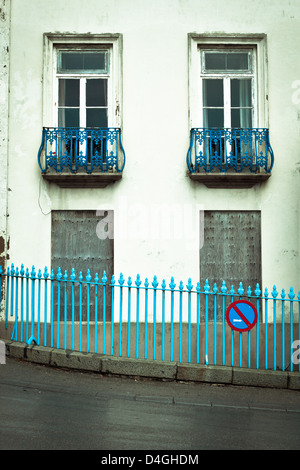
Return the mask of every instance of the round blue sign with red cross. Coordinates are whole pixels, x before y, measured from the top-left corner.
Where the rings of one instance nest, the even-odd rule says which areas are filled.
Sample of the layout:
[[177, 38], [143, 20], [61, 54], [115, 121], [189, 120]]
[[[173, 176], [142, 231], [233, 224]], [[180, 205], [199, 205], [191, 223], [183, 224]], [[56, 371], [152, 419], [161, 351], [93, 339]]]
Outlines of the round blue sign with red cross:
[[234, 302], [229, 305], [226, 311], [226, 319], [229, 326], [236, 331], [243, 332], [251, 330], [255, 326], [258, 317], [256, 308], [251, 302], [244, 300], [239, 300]]

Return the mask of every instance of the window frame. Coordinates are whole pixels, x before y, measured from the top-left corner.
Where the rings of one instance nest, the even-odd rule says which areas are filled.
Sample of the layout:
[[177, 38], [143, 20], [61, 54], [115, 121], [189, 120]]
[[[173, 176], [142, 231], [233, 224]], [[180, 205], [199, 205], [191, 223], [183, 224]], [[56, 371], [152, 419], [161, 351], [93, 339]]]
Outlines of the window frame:
[[[89, 48], [77, 48], [62, 46], [64, 47], [56, 47], [54, 51], [54, 57], [56, 74], [55, 74], [54, 97], [53, 96], [55, 112], [54, 113], [56, 117], [54, 127], [58, 127], [59, 96], [58, 98], [59, 90], [59, 79], [75, 79], [79, 80], [79, 127], [86, 128], [86, 109], [91, 107], [86, 105], [86, 83], [87, 79], [107, 79], [107, 120], [108, 124], [107, 127], [114, 127], [112, 107], [113, 100], [112, 93], [112, 76], [110, 64], [112, 55], [112, 51], [111, 48]], [[75, 52], [80, 51], [94, 51], [103, 51], [108, 52], [109, 59], [108, 60], [108, 72], [105, 73], [85, 71], [87, 72], [58, 72], [58, 56], [61, 51]]]
[[[203, 97], [202, 82], [204, 75], [207, 79], [212, 76], [216, 76], [220, 77], [221, 73], [203, 72], [201, 66], [201, 57], [202, 51], [233, 51], [250, 50], [254, 53], [252, 64], [254, 76], [253, 93], [255, 94], [253, 104], [255, 109], [253, 119], [252, 126], [259, 128], [268, 128], [268, 111], [267, 70], [267, 39], [265, 34], [241, 35], [233, 35], [203, 34], [190, 33], [188, 37], [189, 65], [189, 124], [190, 128], [203, 128]], [[232, 78], [241, 78], [242, 74], [231, 72], [227, 74]], [[244, 73], [244, 75], [249, 77], [250, 73]], [[226, 127], [226, 121], [223, 126]]]
[[76, 78], [81, 77], [83, 82], [85, 77], [100, 78], [105, 74], [95, 73], [77, 73], [71, 72], [70, 74], [57, 72], [57, 63], [58, 51], [63, 50], [73, 51], [80, 50], [108, 50], [110, 59], [109, 67], [108, 103], [110, 99], [110, 106], [108, 106], [108, 126], [122, 128], [122, 115], [121, 111], [122, 105], [122, 34], [87, 34], [89, 35], [60, 34], [44, 33], [44, 62], [43, 85], [43, 127], [57, 127], [58, 123], [58, 76], [65, 76], [69, 78]]

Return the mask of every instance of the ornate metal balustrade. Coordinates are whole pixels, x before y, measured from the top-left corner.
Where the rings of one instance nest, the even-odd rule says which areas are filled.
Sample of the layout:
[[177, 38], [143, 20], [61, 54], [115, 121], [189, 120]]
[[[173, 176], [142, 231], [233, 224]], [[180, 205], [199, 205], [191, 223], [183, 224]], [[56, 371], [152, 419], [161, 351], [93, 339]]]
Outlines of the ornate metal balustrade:
[[[107, 185], [102, 182], [120, 179], [125, 165], [125, 154], [122, 143], [121, 136], [121, 130], [118, 128], [53, 128], [43, 127], [42, 141], [38, 154], [38, 162], [44, 177], [62, 186], [69, 185], [71, 181], [71, 186], [77, 181], [76, 185], [80, 185], [79, 181], [91, 181], [96, 182], [95, 178], [81, 178], [85, 175], [93, 175], [97, 177], [98, 184]], [[106, 178], [98, 178], [102, 175], [106, 176]]]
[[[245, 175], [261, 175], [256, 180], [256, 182], [261, 182], [269, 177], [274, 163], [274, 157], [269, 138], [269, 133], [268, 129], [262, 128], [249, 128], [245, 129], [231, 128], [192, 128], [190, 135], [190, 144], [187, 155], [187, 165], [192, 179], [197, 179], [195, 175], [214, 175], [218, 174], [224, 176], [235, 174]], [[255, 179], [253, 177], [251, 181], [255, 183]], [[203, 182], [203, 179], [197, 178]]]

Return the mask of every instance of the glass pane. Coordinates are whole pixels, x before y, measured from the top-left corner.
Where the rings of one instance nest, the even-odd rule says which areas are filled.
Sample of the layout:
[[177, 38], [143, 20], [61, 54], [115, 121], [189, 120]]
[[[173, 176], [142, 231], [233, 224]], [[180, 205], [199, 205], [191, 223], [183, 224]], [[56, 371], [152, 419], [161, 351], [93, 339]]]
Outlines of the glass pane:
[[108, 123], [107, 116], [107, 109], [101, 108], [90, 108], [86, 110], [86, 123], [87, 127], [107, 127]]
[[231, 107], [247, 107], [252, 106], [252, 96], [251, 83], [251, 79], [231, 79]]
[[228, 53], [227, 56], [227, 70], [243, 70], [245, 71], [249, 69], [248, 60], [248, 53]]
[[222, 128], [224, 127], [224, 110], [222, 109], [204, 109], [204, 113], [203, 117], [204, 125], [205, 128], [209, 128], [213, 127]]
[[232, 109], [231, 112], [231, 127], [238, 128], [252, 128], [252, 110], [250, 109], [245, 109], [241, 108], [243, 109]]
[[101, 72], [107, 72], [107, 51], [78, 51], [76, 52], [62, 51], [59, 53], [58, 66], [58, 72], [84, 72], [88, 71]]
[[249, 52], [206, 52], [205, 55], [205, 71], [249, 71]]
[[86, 83], [86, 106], [107, 106], [107, 79], [88, 79]]
[[58, 106], [62, 106], [77, 107], [79, 106], [79, 91], [80, 87], [78, 79], [59, 79], [59, 89]]
[[58, 109], [58, 126], [61, 127], [79, 127], [79, 108], [62, 108]]
[[205, 69], [208, 70], [225, 70], [226, 68], [226, 64], [225, 59], [226, 61], [226, 55], [223, 53], [205, 53]]
[[223, 107], [224, 103], [223, 90], [223, 80], [219, 79], [207, 79], [203, 80], [203, 106], [218, 107]]

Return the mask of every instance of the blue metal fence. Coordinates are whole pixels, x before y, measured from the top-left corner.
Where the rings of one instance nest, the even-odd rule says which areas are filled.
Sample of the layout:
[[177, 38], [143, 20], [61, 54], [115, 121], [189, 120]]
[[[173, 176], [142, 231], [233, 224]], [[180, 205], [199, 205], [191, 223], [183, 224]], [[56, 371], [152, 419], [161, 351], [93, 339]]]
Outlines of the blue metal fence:
[[[126, 281], [122, 273], [117, 281], [114, 275], [109, 281], [104, 273], [100, 279], [97, 273], [93, 278], [88, 270], [85, 275], [81, 273], [47, 270], [26, 269], [22, 265], [20, 270], [12, 264], [4, 274], [0, 265], [0, 290], [5, 288], [5, 325], [7, 329], [11, 328], [11, 340], [51, 347], [154, 360], [185, 362], [198, 364], [232, 366], [281, 370], [300, 370], [299, 357], [300, 322], [300, 290], [297, 296], [292, 287], [287, 293], [283, 288], [279, 294], [275, 285], [270, 293], [266, 288], [263, 293], [257, 283], [254, 292], [249, 286], [246, 291], [241, 282], [236, 290], [223, 281], [222, 286], [210, 286], [208, 280], [201, 286], [198, 281], [194, 287], [190, 278], [185, 285], [181, 280], [177, 285], [173, 277], [168, 284], [164, 278], [160, 285], [156, 276], [150, 281], [146, 278], [143, 282], [138, 274], [134, 282], [130, 276]], [[229, 304], [238, 299], [244, 299], [253, 303], [258, 312], [258, 321], [252, 330], [243, 333], [232, 330], [226, 322], [226, 310]]]
[[57, 127], [53, 128], [45, 127], [42, 134], [42, 140], [38, 154], [38, 162], [42, 172], [45, 173], [49, 170], [59, 173], [63, 171], [69, 171], [72, 173], [79, 171], [83, 171], [87, 173], [114, 171], [120, 173], [123, 171], [125, 163], [125, 154], [122, 142], [120, 128], [77, 128], [73, 127], [61, 128]]
[[250, 173], [255, 173], [262, 170], [266, 173], [270, 173], [274, 163], [274, 157], [269, 138], [269, 130], [265, 128], [249, 128], [245, 129], [231, 128], [192, 128], [190, 134], [190, 144], [187, 155], [187, 165], [191, 173], [218, 171], [225, 174], [229, 171], [238, 173], [246, 171]]

